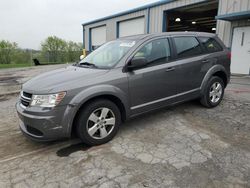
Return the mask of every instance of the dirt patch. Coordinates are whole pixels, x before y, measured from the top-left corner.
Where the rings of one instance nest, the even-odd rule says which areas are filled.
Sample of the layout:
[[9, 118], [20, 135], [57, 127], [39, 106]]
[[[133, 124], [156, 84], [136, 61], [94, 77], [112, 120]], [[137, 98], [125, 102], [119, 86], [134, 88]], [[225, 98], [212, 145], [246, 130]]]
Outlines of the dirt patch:
[[7, 101], [8, 99], [8, 97], [4, 96], [0, 96], [0, 102]]
[[18, 79], [24, 78], [20, 76], [0, 76], [0, 83], [13, 84], [19, 84]]

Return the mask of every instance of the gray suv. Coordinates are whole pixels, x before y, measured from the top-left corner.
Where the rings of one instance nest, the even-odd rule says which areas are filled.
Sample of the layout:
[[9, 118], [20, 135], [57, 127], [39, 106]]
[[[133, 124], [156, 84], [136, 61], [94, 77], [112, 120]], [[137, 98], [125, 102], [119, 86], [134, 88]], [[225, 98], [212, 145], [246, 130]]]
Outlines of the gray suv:
[[21, 121], [20, 126], [22, 132], [31, 139], [41, 141], [47, 141], [70, 137], [74, 131], [87, 145], [98, 145], [110, 141], [116, 134], [122, 122], [140, 114], [171, 105], [194, 99], [200, 99], [202, 105], [209, 108], [217, 106], [221, 101], [230, 78], [230, 52], [216, 35], [207, 33], [183, 32], [141, 35], [122, 38], [106, 43], [91, 53], [77, 64], [40, 75], [32, 79], [24, 84], [16, 108]]

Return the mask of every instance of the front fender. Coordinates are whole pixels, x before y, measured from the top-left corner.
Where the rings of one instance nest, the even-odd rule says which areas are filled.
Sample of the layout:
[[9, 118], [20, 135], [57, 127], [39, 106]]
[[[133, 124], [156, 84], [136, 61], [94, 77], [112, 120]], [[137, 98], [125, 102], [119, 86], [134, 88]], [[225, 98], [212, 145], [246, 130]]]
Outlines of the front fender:
[[128, 98], [127, 94], [117, 87], [109, 85], [96, 85], [98, 86], [93, 86], [89, 88], [85, 89], [75, 96], [70, 102], [68, 106], [69, 106], [66, 113], [68, 118], [69, 116], [70, 118], [70, 122], [69, 120], [68, 128], [67, 132], [70, 133], [72, 128], [74, 118], [76, 114], [83, 104], [87, 102], [87, 101], [96, 97], [106, 95], [110, 95], [115, 97], [119, 99], [123, 103], [125, 110], [126, 115], [128, 118], [129, 109], [128, 102]]
[[201, 93], [202, 95], [205, 91], [206, 86], [209, 80], [215, 73], [220, 71], [225, 73], [226, 76], [227, 74], [227, 80], [229, 76], [227, 73], [226, 69], [221, 65], [214, 65], [214, 66], [210, 68], [203, 79], [201, 86]]

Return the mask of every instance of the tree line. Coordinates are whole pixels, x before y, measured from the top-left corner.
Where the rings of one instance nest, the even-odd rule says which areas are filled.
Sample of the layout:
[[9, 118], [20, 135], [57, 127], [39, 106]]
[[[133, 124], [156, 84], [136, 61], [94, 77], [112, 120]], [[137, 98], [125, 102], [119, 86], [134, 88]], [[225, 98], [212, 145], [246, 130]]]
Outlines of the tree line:
[[22, 49], [17, 46], [19, 45], [15, 42], [11, 42], [6, 40], [0, 40], [0, 64], [25, 64], [32, 63], [33, 59], [38, 59], [40, 62], [45, 63], [60, 63], [73, 62], [78, 61], [80, 56], [82, 53], [82, 44], [71, 41], [67, 41], [63, 39], [59, 38], [55, 36], [50, 36], [44, 40], [41, 44], [41, 50]]

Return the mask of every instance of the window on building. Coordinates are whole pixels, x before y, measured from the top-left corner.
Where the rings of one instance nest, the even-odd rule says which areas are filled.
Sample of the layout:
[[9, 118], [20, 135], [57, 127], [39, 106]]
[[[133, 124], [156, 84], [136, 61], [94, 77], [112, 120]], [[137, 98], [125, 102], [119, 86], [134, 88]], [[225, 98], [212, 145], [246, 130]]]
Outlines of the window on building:
[[199, 39], [202, 43], [205, 48], [206, 52], [207, 53], [211, 53], [216, 52], [224, 50], [223, 49], [219, 43], [213, 38], [205, 37], [199, 37]]
[[174, 40], [176, 47], [178, 57], [181, 58], [190, 57], [198, 55], [202, 53], [202, 50], [200, 45], [198, 41], [195, 37], [175, 37]]
[[144, 46], [136, 53], [134, 57], [144, 57], [147, 59], [149, 66], [152, 66], [158, 64], [162, 64], [168, 62], [170, 59], [170, 48], [169, 44], [168, 39], [158, 39], [151, 42], [150, 42]]

